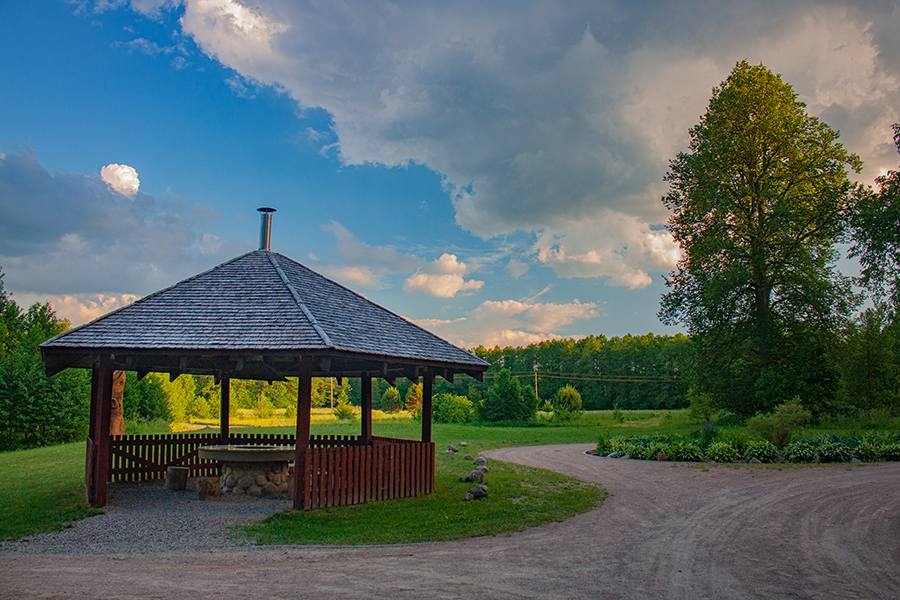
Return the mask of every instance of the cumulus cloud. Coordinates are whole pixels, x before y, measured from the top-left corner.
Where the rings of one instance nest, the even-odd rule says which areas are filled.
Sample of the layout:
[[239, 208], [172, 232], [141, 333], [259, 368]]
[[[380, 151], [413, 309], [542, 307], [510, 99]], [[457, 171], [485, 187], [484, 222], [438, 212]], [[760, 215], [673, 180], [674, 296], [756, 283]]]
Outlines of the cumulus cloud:
[[404, 291], [416, 293], [421, 293], [437, 297], [452, 298], [461, 292], [474, 291], [482, 288], [485, 282], [472, 279], [466, 281], [463, 276], [467, 270], [466, 264], [458, 261], [456, 255], [444, 253], [440, 258], [424, 266], [414, 274], [407, 278], [403, 285]]
[[131, 166], [112, 163], [101, 168], [100, 174], [102, 180], [106, 182], [113, 190], [123, 195], [132, 196], [138, 192], [140, 183], [137, 171]]
[[[649, 271], [669, 268], [671, 252], [656, 226], [668, 217], [660, 201], [667, 161], [687, 144], [687, 131], [705, 110], [712, 87], [720, 83], [739, 59], [764, 63], [791, 82], [812, 111], [843, 131], [845, 144], [866, 159], [869, 180], [894, 162], [887, 125], [900, 119], [898, 30], [900, 14], [890, 3], [814, 2], [780, 3], [758, 0], [735, 3], [543, 1], [455, 4], [360, 1], [309, 4], [282, 0], [262, 0], [249, 7], [231, 0], [199, 0], [187, 3], [181, 25], [204, 51], [249, 80], [288, 91], [301, 108], [322, 107], [332, 116], [334, 141], [329, 143], [344, 164], [425, 165], [442, 175], [460, 227], [486, 239], [518, 230], [537, 233], [539, 257], [564, 277], [609, 276], [616, 283], [633, 287], [645, 286]], [[604, 226], [609, 216], [632, 225], [622, 230]], [[587, 223], [603, 233], [594, 244], [585, 233]], [[513, 262], [511, 276], [523, 270]]]
[[321, 225], [320, 229], [335, 236], [337, 244], [331, 254], [340, 261], [339, 265], [323, 263], [316, 257], [310, 257], [315, 267], [323, 273], [347, 284], [376, 289], [387, 287], [384, 279], [387, 275], [410, 272], [422, 265], [424, 261], [414, 255], [404, 254], [386, 246], [373, 246], [360, 241], [356, 236], [337, 221], [332, 221], [327, 224]]
[[462, 317], [448, 320], [434, 319], [415, 320], [416, 323], [461, 346], [471, 348], [481, 345], [487, 347], [525, 345], [551, 339], [560, 339], [562, 329], [578, 320], [590, 319], [598, 315], [596, 303], [581, 303], [577, 299], [570, 303], [541, 303], [529, 298], [528, 300], [485, 301]]
[[124, 195], [99, 176], [76, 173], [51, 174], [41, 166], [31, 151], [10, 155], [0, 158], [0, 259], [6, 287], [19, 295], [34, 294], [44, 298], [56, 298], [55, 305], [70, 311], [64, 314], [75, 322], [122, 300], [123, 295], [146, 295], [234, 256], [247, 249], [210, 233], [197, 231], [203, 223], [218, 214], [201, 206], [186, 211], [165, 198], [158, 198], [135, 189], [129, 196]]

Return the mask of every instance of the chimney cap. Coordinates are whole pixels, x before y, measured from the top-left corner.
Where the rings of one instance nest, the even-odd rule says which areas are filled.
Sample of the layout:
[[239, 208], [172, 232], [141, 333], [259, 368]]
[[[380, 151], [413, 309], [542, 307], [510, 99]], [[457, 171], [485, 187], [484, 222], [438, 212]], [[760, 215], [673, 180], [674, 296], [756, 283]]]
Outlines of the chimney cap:
[[257, 211], [263, 213], [272, 213], [276, 212], [276, 208], [265, 207], [261, 207], [257, 209]]

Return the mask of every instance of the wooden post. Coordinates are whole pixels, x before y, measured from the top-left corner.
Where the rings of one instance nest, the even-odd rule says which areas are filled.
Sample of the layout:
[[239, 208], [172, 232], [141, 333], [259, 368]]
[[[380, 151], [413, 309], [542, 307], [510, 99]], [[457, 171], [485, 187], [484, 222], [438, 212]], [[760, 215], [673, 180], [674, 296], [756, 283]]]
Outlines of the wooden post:
[[112, 360], [109, 355], [104, 355], [94, 364], [92, 376], [91, 403], [91, 433], [92, 443], [88, 444], [90, 453], [91, 469], [88, 493], [89, 504], [94, 507], [101, 507], [106, 505], [106, 495], [108, 475], [110, 460], [110, 430], [113, 376]]
[[111, 399], [111, 409], [110, 434], [118, 436], [125, 434], [124, 407], [124, 390], [126, 378], [126, 371], [116, 370], [113, 374], [113, 379]]
[[372, 441], [372, 379], [370, 373], [361, 373], [361, 442], [365, 445], [370, 445]]
[[220, 383], [221, 387], [220, 412], [220, 444], [224, 445], [229, 443], [229, 423], [230, 401], [230, 378], [226, 376], [222, 376]]
[[312, 381], [312, 365], [310, 357], [302, 357], [300, 366], [298, 389], [297, 424], [296, 429], [294, 479], [293, 506], [294, 510], [303, 510], [308, 508], [305, 501], [308, 489], [312, 482], [309, 478], [308, 468], [306, 468], [309, 449], [311, 413]]
[[422, 442], [431, 443], [432, 417], [432, 394], [434, 375], [430, 369], [426, 369], [423, 378], [422, 403]]

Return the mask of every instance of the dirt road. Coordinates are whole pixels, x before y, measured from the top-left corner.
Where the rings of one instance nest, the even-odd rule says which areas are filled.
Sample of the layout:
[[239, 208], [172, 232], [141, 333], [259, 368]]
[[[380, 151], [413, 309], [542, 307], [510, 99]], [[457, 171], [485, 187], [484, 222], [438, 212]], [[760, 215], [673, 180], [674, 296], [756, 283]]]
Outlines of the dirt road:
[[755, 598], [900, 599], [900, 467], [899, 463], [771, 468], [748, 465], [729, 467], [602, 459], [584, 454], [589, 444], [499, 449], [486, 453], [490, 458], [547, 468], [601, 484], [611, 493], [602, 507], [562, 522], [514, 534], [455, 542], [361, 547], [267, 547], [225, 552], [98, 555], [50, 555], [0, 554], [0, 597], [7, 598], [380, 598], [477, 598], [742, 599]]

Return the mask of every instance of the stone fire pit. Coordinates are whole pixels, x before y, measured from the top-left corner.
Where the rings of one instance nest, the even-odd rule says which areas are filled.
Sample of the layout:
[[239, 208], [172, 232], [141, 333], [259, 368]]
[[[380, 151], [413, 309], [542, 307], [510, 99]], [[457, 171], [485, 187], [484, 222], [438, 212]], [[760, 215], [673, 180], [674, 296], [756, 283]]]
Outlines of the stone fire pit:
[[293, 446], [277, 445], [218, 445], [198, 448], [199, 458], [221, 461], [223, 466], [220, 482], [220, 493], [245, 494], [252, 496], [273, 496], [289, 493], [293, 486], [293, 475], [288, 463], [294, 459], [295, 450]]

